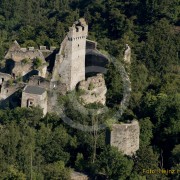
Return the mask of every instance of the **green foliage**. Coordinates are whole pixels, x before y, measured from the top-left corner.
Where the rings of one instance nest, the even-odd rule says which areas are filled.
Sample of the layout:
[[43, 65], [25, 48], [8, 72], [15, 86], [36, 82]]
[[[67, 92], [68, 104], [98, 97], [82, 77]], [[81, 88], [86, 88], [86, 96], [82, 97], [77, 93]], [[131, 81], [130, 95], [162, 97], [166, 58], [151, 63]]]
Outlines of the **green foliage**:
[[129, 160], [125, 157], [115, 148], [110, 148], [108, 147], [99, 155], [97, 163], [97, 171], [102, 174], [103, 174], [109, 179], [127, 179], [127, 178], [130, 174], [132, 170], [133, 164], [132, 160]]
[[76, 158], [75, 165], [75, 166], [79, 171], [83, 171], [84, 167], [85, 167], [85, 163], [84, 158], [82, 153], [78, 153]]
[[[95, 169], [100, 173], [104, 173], [106, 178], [117, 179], [166, 179], [166, 177], [157, 175], [153, 176], [142, 174], [142, 169], [159, 169], [158, 164], [163, 164], [160, 160], [164, 162], [163, 167], [167, 169], [179, 169], [180, 114], [179, 83], [180, 41], [179, 30], [180, 20], [179, 22], [180, 0], [158, 0], [154, 1], [146, 0], [119, 1], [115, 0], [99, 0], [91, 1], [83, 0], [65, 1], [31, 0], [27, 1], [23, 0], [0, 0], [0, 61], [2, 61], [7, 50], [12, 41], [16, 39], [23, 47], [30, 46], [38, 47], [39, 45], [54, 46], [58, 47], [64, 38], [68, 29], [74, 21], [83, 16], [86, 18], [89, 26], [89, 39], [97, 41], [100, 49], [113, 55], [120, 61], [122, 61], [124, 44], [128, 43], [132, 49], [131, 67], [126, 68], [130, 77], [132, 88], [130, 103], [124, 115], [121, 120], [125, 121], [134, 118], [140, 119], [141, 132], [140, 137], [140, 143], [141, 147], [134, 160], [135, 165], [132, 168], [132, 161], [122, 155], [112, 148], [105, 148], [105, 131], [99, 131], [96, 137], [93, 133], [78, 131], [67, 126], [63, 123], [61, 118], [54, 114], [49, 114], [42, 119], [42, 111], [37, 108], [28, 109], [24, 108], [17, 108], [13, 110], [0, 110], [0, 179], [48, 179], [69, 179], [69, 170], [66, 166], [74, 167], [80, 171], [86, 171], [96, 179]], [[110, 127], [112, 118], [111, 116], [118, 106], [122, 99], [123, 95], [123, 84], [122, 79], [117, 67], [112, 64], [109, 64], [105, 78], [108, 91], [106, 95], [109, 112], [103, 115], [92, 118], [89, 114], [84, 114], [77, 111], [69, 100], [67, 96], [59, 96], [59, 104], [65, 104], [65, 114], [74, 121], [73, 122], [91, 126], [97, 121], [99, 124], [107, 122]], [[34, 68], [38, 69], [43, 63], [41, 59], [37, 58], [34, 62]], [[93, 104], [86, 107], [95, 109], [99, 108], [98, 104]], [[179, 175], [177, 174], [167, 178], [175, 179], [179, 179]], [[160, 158], [156, 152], [162, 152]], [[4, 69], [4, 64], [0, 69]], [[12, 86], [12, 82], [7, 82]]]
[[172, 151], [172, 162], [174, 165], [178, 165], [178, 164], [180, 161], [180, 144], [179, 144], [177, 145], [176, 145]]
[[34, 61], [33, 64], [34, 69], [36, 69], [40, 68], [43, 64], [43, 60], [37, 57]]
[[80, 96], [85, 94], [87, 92], [83, 89], [78, 89], [77, 93], [76, 91], [77, 96]]
[[146, 119], [141, 119], [140, 122], [140, 145], [143, 146], [147, 146], [151, 144], [151, 140], [153, 137], [153, 125], [149, 118], [144, 118]]
[[[55, 177], [63, 177], [68, 180], [69, 174], [69, 170], [65, 166], [69, 159], [69, 154], [66, 149], [72, 150], [76, 145], [76, 139], [67, 134], [66, 130], [61, 126], [53, 128], [52, 123], [57, 118], [52, 115], [49, 118], [49, 123], [43, 119], [41, 119], [42, 113], [39, 109], [35, 108], [30, 109], [24, 108], [19, 108], [12, 110], [1, 110], [0, 113], [1, 126], [0, 127], [0, 156], [1, 162], [0, 169], [2, 180], [5, 176], [14, 179], [24, 179], [32, 177], [37, 178], [49, 176], [53, 173]], [[60, 161], [60, 163], [57, 162]], [[11, 164], [11, 166], [8, 165]]]
[[92, 82], [90, 82], [88, 89], [89, 90], [93, 90], [94, 88], [94, 86]]
[[26, 180], [26, 178], [25, 174], [24, 174], [15, 167], [12, 165], [10, 165], [6, 167], [5, 171], [1, 172], [0, 178], [2, 179], [6, 179], [21, 180]]
[[45, 179], [58, 179], [69, 180], [70, 178], [70, 169], [64, 167], [66, 166], [64, 165], [63, 161], [57, 161], [57, 162], [50, 164], [47, 165], [44, 170], [45, 172]]
[[25, 58], [27, 59], [24, 59], [20, 62], [24, 65], [27, 64], [29, 61], [29, 59]]
[[14, 79], [11, 79], [7, 81], [7, 86], [12, 86], [14, 81], [12, 80]]
[[113, 64], [110, 64], [108, 68], [108, 71], [106, 75], [105, 74], [105, 79], [108, 91], [107, 92], [106, 99], [107, 97], [107, 105], [111, 107], [115, 106], [121, 102], [123, 95], [123, 90], [122, 79], [119, 71], [116, 67], [115, 68]]
[[136, 164], [135, 162], [135, 168], [134, 168], [137, 173], [142, 176], [146, 176], [147, 179], [151, 179], [153, 178], [154, 180], [157, 179], [158, 175], [159, 174], [153, 174], [153, 177], [151, 174], [147, 174], [143, 172], [143, 168], [145, 170], [150, 169], [154, 170], [155, 169], [159, 169], [158, 166], [158, 154], [153, 151], [152, 147], [148, 146], [144, 146], [140, 148], [137, 153], [137, 159], [135, 160]]

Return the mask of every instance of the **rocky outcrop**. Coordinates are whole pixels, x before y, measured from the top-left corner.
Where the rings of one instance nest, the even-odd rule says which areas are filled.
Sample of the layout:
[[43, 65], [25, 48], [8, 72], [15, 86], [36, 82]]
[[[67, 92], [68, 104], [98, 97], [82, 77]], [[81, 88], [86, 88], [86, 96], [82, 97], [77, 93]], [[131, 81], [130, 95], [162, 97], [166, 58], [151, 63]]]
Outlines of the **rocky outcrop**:
[[105, 105], [106, 101], [106, 96], [107, 89], [106, 87], [104, 78], [102, 74], [97, 74], [97, 76], [90, 77], [85, 81], [81, 81], [79, 85], [79, 89], [82, 93], [82, 95], [80, 97], [81, 101], [82, 99], [83, 104], [98, 103]]

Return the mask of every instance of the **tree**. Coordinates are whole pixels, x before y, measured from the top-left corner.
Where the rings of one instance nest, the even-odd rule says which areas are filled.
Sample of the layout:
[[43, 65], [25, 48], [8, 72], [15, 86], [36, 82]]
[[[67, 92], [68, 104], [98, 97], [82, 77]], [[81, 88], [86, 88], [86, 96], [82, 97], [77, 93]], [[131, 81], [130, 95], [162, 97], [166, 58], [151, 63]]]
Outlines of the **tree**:
[[134, 169], [138, 174], [142, 176], [146, 176], [147, 179], [155, 179], [153, 180], [157, 179], [158, 175], [159, 174], [148, 174], [144, 173], [143, 169], [146, 170], [150, 169], [155, 170], [159, 169], [158, 164], [158, 154], [154, 152], [153, 151], [152, 147], [148, 146], [142, 146], [137, 152], [137, 158], [135, 160], [135, 165]]
[[177, 145], [176, 145], [172, 151], [172, 159], [171, 157], [172, 161], [172, 164], [176, 166], [176, 164], [177, 166], [180, 161], [180, 144], [179, 144]]
[[160, 21], [156, 21], [153, 25], [149, 27], [149, 31], [147, 34], [147, 40], [143, 49], [142, 56], [143, 54], [143, 59], [147, 66], [150, 71], [159, 75], [167, 70], [170, 64], [176, 63], [178, 61], [177, 52], [178, 45], [174, 44], [176, 36], [175, 35], [172, 29], [172, 27], [166, 19], [161, 19]]
[[41, 145], [43, 152], [42, 152], [46, 162], [48, 163], [52, 163], [56, 161], [62, 161], [66, 164], [68, 161], [70, 157], [70, 154], [66, 151], [65, 150], [69, 143], [70, 138], [66, 131], [63, 127], [58, 127], [53, 130], [52, 132], [52, 129], [49, 137], [46, 136], [46, 138], [43, 144]]
[[106, 147], [100, 155], [99, 155], [97, 163], [97, 172], [100, 174], [104, 174], [106, 177], [107, 178], [115, 180], [118, 179], [127, 179], [129, 176], [132, 170], [133, 164], [132, 160], [130, 160], [122, 155], [117, 149], [118, 148], [110, 147]]
[[144, 118], [146, 119], [141, 119], [140, 122], [140, 146], [147, 146], [151, 144], [151, 140], [153, 137], [153, 125], [149, 118]]
[[1, 172], [0, 177], [1, 179], [16, 180], [26, 180], [26, 175], [20, 171], [14, 166], [12, 165], [8, 165], [10, 166], [7, 166], [4, 172]]
[[55, 162], [51, 164], [46, 165], [44, 168], [44, 172], [45, 176], [44, 175], [45, 180], [51, 179], [53, 180], [57, 179], [68, 180], [70, 179], [70, 169], [65, 167], [64, 162], [62, 161], [59, 161]]

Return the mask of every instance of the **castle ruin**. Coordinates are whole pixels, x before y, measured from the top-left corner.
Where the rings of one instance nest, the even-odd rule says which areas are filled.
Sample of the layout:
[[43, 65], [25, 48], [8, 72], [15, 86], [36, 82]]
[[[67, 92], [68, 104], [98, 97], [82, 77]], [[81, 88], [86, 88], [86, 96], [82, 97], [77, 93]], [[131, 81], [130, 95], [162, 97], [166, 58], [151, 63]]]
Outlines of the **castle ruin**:
[[[44, 109], [47, 109], [42, 111], [45, 113], [52, 108], [50, 103], [48, 103], [48, 107], [44, 108], [43, 101], [30, 101], [24, 96], [27, 96], [31, 99], [29, 96], [35, 96], [33, 89], [43, 88], [47, 91], [55, 90], [60, 93], [64, 94], [68, 91], [74, 90], [76, 86], [80, 81], [85, 80], [85, 64], [86, 44], [86, 40], [88, 33], [88, 26], [83, 18], [81, 18], [73, 24], [73, 26], [69, 28], [69, 31], [61, 44], [59, 52], [55, 56], [54, 64], [52, 68], [52, 72], [48, 71], [48, 67], [54, 63], [47, 61], [48, 57], [52, 55], [55, 52], [56, 48], [51, 46], [49, 50], [44, 46], [40, 46], [40, 49], [36, 49], [33, 47], [23, 48], [19, 45], [17, 41], [14, 41], [5, 55], [3, 67], [1, 64], [0, 73], [0, 104], [2, 105], [4, 101], [14, 94], [17, 90], [24, 89], [22, 93], [22, 97], [21, 104], [22, 107], [29, 107], [27, 101], [33, 104], [34, 107], [38, 105]], [[27, 94], [26, 92], [26, 88], [29, 89], [29, 86], [33, 86], [31, 88], [32, 91]], [[48, 99], [48, 93], [47, 96]]]
[[[107, 58], [96, 49], [97, 43], [93, 41], [87, 40], [88, 32], [88, 26], [83, 18], [73, 23], [73, 26], [69, 28], [69, 31], [61, 44], [59, 51], [57, 52], [55, 47], [46, 48], [46, 46], [40, 46], [39, 50], [33, 47], [21, 48], [17, 41], [13, 42], [5, 56], [3, 63], [1, 63], [0, 72], [0, 107], [2, 108], [5, 106], [6, 102], [11, 104], [11, 107], [17, 107], [18, 105], [22, 107], [33, 107], [31, 106], [40, 107], [43, 111], [43, 115], [45, 116], [47, 112], [54, 111], [57, 99], [54, 95], [54, 93], [66, 94], [67, 91], [71, 91], [75, 89], [77, 84], [79, 83], [79, 88], [85, 91], [85, 94], [81, 96], [85, 104], [92, 103], [100, 103], [105, 105], [106, 101], [106, 94], [107, 90], [103, 76], [104, 70], [108, 62]], [[121, 152], [127, 155], [133, 155], [139, 147], [139, 125], [137, 121], [133, 121], [131, 124], [114, 124], [112, 128], [110, 143], [112, 146], [116, 146]], [[97, 72], [96, 76], [90, 77], [85, 80], [86, 64], [88, 67], [87, 71], [90, 72], [92, 68], [96, 67]], [[130, 64], [131, 49], [127, 44], [124, 59], [125, 62]], [[86, 56], [88, 56], [88, 61], [85, 62]], [[54, 57], [54, 59], [50, 59], [50, 57]]]
[[132, 122], [128, 123], [114, 124], [112, 125], [112, 129], [110, 135], [110, 142], [111, 146], [117, 147], [119, 151], [123, 153], [124, 154], [131, 156], [136, 153], [136, 152], [139, 148], [139, 140], [140, 130], [138, 121], [134, 120]]
[[86, 44], [86, 40], [88, 33], [88, 26], [83, 18], [79, 19], [81, 20], [75, 22], [72, 27], [69, 28], [69, 31], [67, 35], [61, 45], [60, 51], [59, 52], [56, 56], [56, 58], [53, 75], [52, 80], [53, 81], [58, 81], [60, 77], [62, 82], [66, 84], [67, 86], [67, 90], [69, 91], [73, 91], [71, 90], [75, 89], [77, 83], [83, 80], [85, 80], [85, 62]]

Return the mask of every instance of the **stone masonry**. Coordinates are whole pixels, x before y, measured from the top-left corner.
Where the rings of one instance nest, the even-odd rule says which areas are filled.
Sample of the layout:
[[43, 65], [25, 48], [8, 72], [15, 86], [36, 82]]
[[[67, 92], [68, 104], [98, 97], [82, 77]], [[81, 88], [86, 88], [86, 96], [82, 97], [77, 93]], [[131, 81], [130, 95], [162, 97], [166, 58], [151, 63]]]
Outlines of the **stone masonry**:
[[128, 64], [131, 64], [131, 49], [129, 45], [127, 44], [126, 43], [126, 47], [124, 55], [124, 62]]
[[104, 79], [103, 74], [97, 74], [97, 76], [90, 77], [86, 80], [88, 81], [81, 81], [78, 88], [79, 88], [79, 90], [83, 91], [83, 93], [80, 97], [80, 98], [84, 104], [97, 103], [99, 103], [105, 105], [106, 101], [106, 95], [107, 89], [105, 84], [105, 80]]
[[77, 172], [73, 171], [71, 174], [71, 180], [88, 180], [89, 179], [88, 176], [82, 173]]
[[136, 153], [136, 152], [139, 148], [139, 140], [140, 130], [138, 121], [134, 120], [130, 123], [114, 124], [113, 123], [112, 130], [110, 136], [110, 142], [111, 146], [117, 147], [119, 151], [120, 151], [124, 154], [131, 156]]
[[78, 82], [79, 82], [85, 79], [85, 63], [86, 43], [86, 38], [88, 34], [88, 26], [83, 18], [81, 18], [73, 24], [73, 26], [69, 28], [69, 31], [63, 42], [62, 42], [59, 54], [57, 54], [54, 69], [52, 81], [58, 81], [60, 77], [61, 81], [66, 84], [69, 91], [74, 90]]
[[38, 106], [43, 109], [43, 114], [46, 115], [47, 111], [47, 93], [46, 89], [42, 88], [43, 87], [33, 86], [26, 86], [23, 91], [22, 94], [21, 108], [22, 107], [34, 107], [32, 106], [36, 107]]
[[11, 74], [15, 77], [13, 78], [20, 77], [21, 77], [27, 74], [32, 71], [33, 71], [33, 66], [34, 60], [35, 62], [38, 57], [42, 62], [42, 66], [37, 69], [39, 75], [43, 77], [46, 77], [47, 66], [45, 60], [45, 58], [42, 52], [39, 50], [32, 47], [27, 49], [28, 48], [21, 48], [17, 41], [14, 41], [10, 48], [5, 56], [6, 64], [6, 72]]

